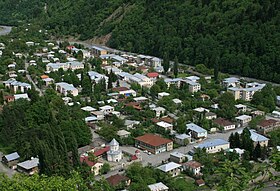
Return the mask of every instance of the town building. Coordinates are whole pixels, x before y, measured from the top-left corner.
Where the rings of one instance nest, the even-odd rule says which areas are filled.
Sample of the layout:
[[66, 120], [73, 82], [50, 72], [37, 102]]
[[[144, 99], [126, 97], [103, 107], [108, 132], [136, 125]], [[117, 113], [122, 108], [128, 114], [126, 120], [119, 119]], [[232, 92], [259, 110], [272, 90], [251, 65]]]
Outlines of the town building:
[[201, 149], [206, 149], [206, 152], [209, 153], [215, 153], [225, 150], [229, 149], [229, 142], [222, 139], [212, 139], [214, 140], [206, 141], [194, 147], [196, 149], [200, 148]]
[[214, 120], [213, 123], [219, 126], [219, 128], [223, 130], [224, 131], [232, 130], [236, 128], [236, 125], [232, 122], [226, 119], [222, 118], [218, 118]]
[[201, 127], [193, 123], [190, 123], [186, 125], [187, 132], [188, 130], [191, 134], [191, 137], [197, 139], [203, 139], [207, 138], [207, 131]]
[[176, 103], [174, 104], [178, 105], [182, 104], [182, 100], [175, 98], [176, 99], [172, 99], [173, 103]]
[[125, 186], [129, 186], [131, 183], [131, 182], [130, 178], [127, 177], [123, 175], [117, 174], [115, 175], [113, 175], [107, 178], [106, 180], [109, 184], [112, 187], [116, 187], [121, 184], [124, 183]]
[[182, 153], [178, 152], [173, 152], [171, 153], [170, 154], [170, 161], [172, 162], [179, 163], [179, 164], [184, 162], [186, 159], [186, 155]]
[[60, 70], [58, 69], [63, 69], [63, 71], [72, 70], [72, 71], [80, 69], [84, 69], [84, 64], [80, 62], [76, 61], [71, 61], [73, 62], [59, 63], [48, 63], [46, 66], [46, 71], [49, 72], [54, 72]]
[[110, 149], [107, 153], [107, 160], [113, 162], [120, 162], [122, 158], [122, 152], [123, 151], [119, 150], [119, 143], [114, 139], [109, 143]]
[[239, 78], [231, 77], [230, 78], [226, 78], [222, 81], [222, 85], [227, 88], [232, 87], [238, 87], [240, 86], [240, 82]]
[[161, 64], [162, 60], [159, 58], [155, 57], [151, 59], [152, 63], [152, 67], [156, 68], [157, 67], [161, 66]]
[[135, 138], [135, 146], [136, 148], [140, 148], [144, 150], [146, 150], [154, 154], [156, 154], [164, 152], [173, 150], [173, 141], [169, 139], [163, 138], [157, 135], [151, 134], [145, 134], [145, 135]]
[[[249, 130], [251, 134], [250, 137], [254, 144], [255, 147], [258, 143], [259, 143], [261, 147], [265, 146], [267, 147], [268, 145], [268, 141], [270, 140], [266, 137], [262, 135], [257, 133], [255, 130], [251, 129]], [[243, 131], [240, 131], [237, 133], [242, 134]]]
[[234, 106], [237, 108], [239, 114], [240, 113], [245, 113], [247, 110], [247, 106], [242, 104], [238, 104]]
[[117, 135], [121, 138], [125, 138], [129, 137], [131, 133], [125, 130], [119, 130], [118, 132], [117, 130]]
[[2, 158], [2, 163], [6, 164], [9, 168], [15, 169], [17, 167], [17, 163], [19, 162], [20, 155], [19, 157], [19, 154], [16, 152], [6, 155], [5, 154]]
[[181, 134], [175, 135], [174, 141], [176, 141], [174, 142], [180, 145], [186, 145], [191, 142], [191, 136], [184, 133], [185, 134]]
[[14, 93], [19, 92], [24, 93], [31, 89], [31, 85], [27, 83], [21, 82], [19, 82], [12, 78], [13, 79], [10, 79], [6, 81], [3, 82], [3, 85], [7, 88], [11, 89]]
[[170, 96], [170, 94], [166, 92], [162, 92], [158, 93], [158, 99], [162, 99], [164, 97]]
[[39, 170], [38, 165], [39, 167], [39, 159], [37, 158], [31, 158], [31, 160], [28, 160], [17, 164], [17, 170], [20, 172], [24, 173], [28, 175], [33, 175], [33, 174], [38, 172]]
[[162, 166], [160, 166], [156, 168], [166, 173], [168, 173], [173, 177], [177, 176], [181, 173], [181, 169], [182, 165], [172, 162], [169, 162], [169, 163], [161, 165]]
[[189, 92], [193, 93], [197, 92], [201, 90], [201, 86], [200, 83], [191, 81], [187, 82], [187, 83], [189, 87]]
[[80, 158], [80, 162], [83, 163], [87, 164], [91, 169], [91, 171], [95, 177], [96, 176], [99, 175], [101, 171], [101, 169], [104, 164], [102, 162], [96, 161], [98, 162], [94, 162], [90, 160], [89, 161], [89, 157], [87, 153], [85, 154], [83, 154]]
[[113, 107], [109, 105], [104, 105], [106, 106], [103, 106], [99, 108], [101, 112], [102, 112], [106, 115], [107, 115], [113, 112], [114, 111], [114, 107]]
[[176, 78], [172, 79], [168, 78], [165, 78], [164, 81], [167, 85], [168, 88], [170, 88], [170, 86], [174, 86], [178, 88], [182, 85], [181, 84], [182, 79], [180, 78]]
[[208, 112], [206, 113], [205, 114], [205, 119], [212, 120], [217, 118], [217, 114], [212, 112]]
[[265, 115], [265, 112], [264, 111], [256, 110], [254, 111], [252, 111], [251, 114], [252, 117], [263, 116]]
[[168, 191], [169, 189], [166, 185], [161, 182], [157, 183], [148, 185], [148, 187], [150, 190], [151, 191]]
[[125, 125], [127, 129], [134, 129], [135, 127], [136, 126], [140, 124], [140, 121], [130, 120], [125, 120], [124, 127]]
[[172, 131], [173, 129], [173, 125], [169, 123], [163, 121], [159, 121], [161, 122], [156, 123], [156, 125], [162, 128], [166, 131]]
[[99, 57], [99, 56], [107, 54], [107, 50], [103, 48], [95, 46], [92, 46], [91, 49], [94, 56]]
[[280, 96], [276, 96], [276, 105], [279, 106], [280, 106]]
[[101, 111], [92, 111], [91, 114], [96, 117], [98, 121], [103, 120], [105, 117], [103, 112]]
[[186, 171], [190, 171], [193, 175], [198, 176], [202, 175], [201, 171], [202, 165], [202, 164], [196, 161], [189, 161], [187, 162], [182, 164], [184, 170]]
[[106, 85], [106, 88], [107, 90], [109, 78], [107, 76], [94, 71], [89, 71], [88, 74], [92, 82], [94, 82], [94, 84], [98, 84], [99, 83], [103, 80], [104, 80]]
[[160, 117], [162, 114], [163, 116], [166, 110], [165, 108], [161, 107], [156, 107], [151, 110], [155, 111], [156, 115], [156, 117]]
[[73, 84], [69, 84], [65, 82], [59, 82], [61, 83], [56, 83], [56, 89], [57, 91], [65, 96], [69, 95], [67, 94], [72, 94], [73, 96], [77, 96], [78, 94], [78, 90], [79, 89], [75, 88]]
[[262, 134], [267, 134], [267, 133], [275, 130], [280, 128], [280, 121], [278, 121], [274, 119], [269, 119], [267, 120], [265, 119], [261, 121], [257, 126], [258, 133], [259, 131]]
[[29, 101], [30, 101], [30, 98], [29, 98], [27, 93], [23, 93], [25, 94], [16, 94], [14, 95], [14, 99], [15, 101], [21, 99], [25, 99]]
[[242, 127], [247, 126], [252, 119], [252, 117], [248, 115], [242, 115], [234, 118], [236, 119], [236, 120]]
[[155, 72], [151, 72], [147, 74], [147, 77], [154, 81], [157, 80], [158, 76], [159, 78], [159, 73]]
[[228, 88], [228, 92], [232, 93], [234, 96], [235, 100], [241, 99], [245, 101], [251, 101], [255, 92], [261, 91], [265, 84], [253, 83], [248, 83], [245, 88], [239, 87], [232, 87]]

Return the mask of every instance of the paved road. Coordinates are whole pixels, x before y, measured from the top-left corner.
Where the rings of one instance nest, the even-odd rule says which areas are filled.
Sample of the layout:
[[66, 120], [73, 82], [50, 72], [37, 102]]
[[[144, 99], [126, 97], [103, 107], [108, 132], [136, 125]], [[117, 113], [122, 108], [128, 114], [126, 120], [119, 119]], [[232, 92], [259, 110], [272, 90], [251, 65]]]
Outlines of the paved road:
[[[86, 41], [71, 41], [68, 43], [73, 44], [81, 44], [85, 46], [87, 48], [91, 48], [89, 47], [96, 46], [101, 47], [107, 50], [116, 54], [135, 54], [137, 53], [133, 53], [124, 51], [111, 48], [104, 45], [90, 43]], [[229, 76], [234, 77], [241, 78], [246, 81], [251, 82], [265, 83], [269, 83], [275, 86], [280, 86], [280, 84], [274, 83], [267, 81], [257, 79], [253, 78], [245, 77], [237, 75], [234, 75], [228, 74]], [[188, 72], [195, 75], [201, 76], [205, 76], [205, 75], [194, 70], [195, 68], [194, 66], [182, 64], [178, 64], [182, 66], [187, 66], [189, 67]], [[56, 42], [60, 42], [62, 40], [60, 40]], [[170, 63], [172, 64], [173, 62], [171, 61]]]
[[[2, 162], [0, 162], [0, 173], [3, 173], [9, 177], [11, 177], [15, 174], [18, 173], [14, 170], [13, 170], [2, 164]], [[0, 152], [0, 159], [2, 159], [3, 154], [4, 153]]]
[[[168, 160], [170, 156], [170, 153], [175, 151], [180, 152], [186, 154], [191, 150], [192, 150], [194, 146], [198, 145], [200, 143], [193, 143], [195, 144], [190, 144], [186, 146], [177, 148], [172, 151], [168, 152], [160, 153], [156, 155], [150, 154], [152, 155], [148, 155], [148, 154], [141, 151], [140, 150], [142, 157], [142, 161], [143, 165], [148, 165], [148, 163], [152, 164], [154, 166], [160, 165], [162, 162], [163, 161]], [[239, 128], [225, 133], [221, 133], [209, 134], [207, 139], [201, 142], [202, 143], [209, 140], [218, 138], [226, 140], [228, 140], [229, 137], [231, 133], [234, 133], [238, 131], [240, 131], [244, 128]], [[134, 151], [138, 149], [137, 148], [130, 146], [121, 146], [121, 149], [126, 152], [133, 154], [136, 152]]]
[[12, 27], [8, 26], [0, 26], [0, 36], [6, 35], [10, 33], [12, 29]]
[[25, 65], [26, 77], [30, 83], [32, 83], [35, 88], [36, 91], [39, 92], [39, 96], [43, 96], [43, 93], [41, 89], [37, 87], [37, 86], [31, 77], [28, 72], [28, 67], [29, 65], [26, 61]]

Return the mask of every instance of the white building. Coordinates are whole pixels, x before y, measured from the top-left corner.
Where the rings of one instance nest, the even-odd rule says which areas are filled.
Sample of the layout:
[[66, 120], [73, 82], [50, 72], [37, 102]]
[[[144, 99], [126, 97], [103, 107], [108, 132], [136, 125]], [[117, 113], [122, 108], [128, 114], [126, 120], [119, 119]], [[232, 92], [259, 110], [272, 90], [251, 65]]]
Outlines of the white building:
[[112, 113], [114, 111], [114, 107], [113, 107], [109, 105], [105, 105], [105, 106], [100, 107], [100, 111], [101, 111], [106, 115]]
[[161, 59], [156, 57], [155, 57], [153, 58], [152, 59], [152, 67], [155, 67], [153, 68], [161, 66]]
[[[256, 131], [251, 129], [252, 130], [249, 130], [251, 134], [250, 137], [253, 142], [254, 142], [254, 146], [255, 146], [259, 143], [261, 147], [266, 146], [267, 148], [269, 139], [266, 137], [260, 134], [256, 133]], [[243, 131], [240, 131], [237, 133], [242, 134]]]
[[240, 116], [239, 116], [235, 118], [240, 125], [243, 126], [247, 126], [252, 119], [252, 117], [248, 115], [242, 115]]
[[64, 82], [59, 82], [61, 83], [56, 83], [56, 89], [57, 91], [65, 96], [69, 95], [67, 94], [69, 93], [73, 95], [73, 96], [77, 96], [78, 94], [78, 89], [73, 86], [73, 84], [69, 84]]
[[8, 80], [3, 82], [3, 83], [5, 87], [10, 89], [13, 90], [14, 94], [15, 93], [18, 91], [22, 93], [27, 92], [27, 90], [31, 89], [31, 85], [27, 83], [21, 82], [19, 82], [14, 79], [10, 79]]
[[228, 92], [232, 93], [234, 95], [235, 99], [236, 100], [241, 99], [245, 101], [251, 101], [253, 97], [254, 94], [259, 91], [262, 90], [263, 87], [265, 87], [265, 84], [253, 83], [248, 83], [246, 86], [246, 88], [234, 87], [232, 87], [228, 88]]
[[239, 87], [240, 83], [239, 79], [234, 77], [229, 77], [231, 78], [225, 78], [222, 83], [223, 86], [227, 88], [230, 87]]
[[84, 64], [80, 62], [74, 61], [73, 62], [59, 63], [50, 63], [46, 65], [46, 70], [50, 72], [54, 72], [59, 70], [60, 68], [64, 70], [65, 71], [70, 70], [75, 71], [73, 70], [84, 69]]
[[223, 150], [229, 149], [229, 142], [222, 139], [212, 139], [214, 140], [207, 141], [198, 145], [193, 148], [198, 149], [198, 148], [202, 149], [206, 149], [206, 152], [209, 153], [215, 153], [219, 152]]
[[188, 82], [189, 88], [189, 92], [193, 93], [197, 92], [201, 90], [201, 85], [197, 82], [190, 81]]
[[138, 83], [142, 88], [142, 86], [146, 87], [150, 87], [152, 86], [154, 82], [151, 79], [144, 75], [137, 73], [136, 74], [128, 76], [130, 82], [133, 83]]
[[30, 101], [30, 100], [27, 93], [23, 93], [25, 94], [15, 94], [14, 96], [15, 100], [21, 99], [25, 99], [29, 101]]
[[155, 111], [156, 115], [156, 117], [159, 117], [165, 113], [166, 109], [162, 107], [158, 107], [154, 108], [151, 110]]
[[196, 161], [189, 161], [183, 164], [183, 166], [184, 170], [188, 170], [192, 172], [195, 176], [200, 175], [201, 175], [201, 172], [202, 164]]
[[158, 99], [163, 99], [161, 98], [171, 95], [169, 93], [165, 92], [162, 92], [158, 93]]
[[181, 167], [182, 167], [181, 165], [173, 162], [169, 162], [169, 163], [162, 165], [156, 168], [166, 173], [168, 173], [173, 177], [177, 176], [179, 175], [181, 171]]
[[190, 131], [192, 137], [198, 139], [202, 139], [207, 138], [207, 131], [201, 127], [193, 123], [190, 123], [186, 125], [186, 129], [189, 131]]
[[238, 112], [240, 112], [245, 113], [247, 110], [247, 106], [242, 104], [238, 104], [234, 106], [237, 108]]
[[173, 85], [178, 88], [180, 87], [182, 79], [180, 78], [173, 78], [175, 79], [166, 78], [165, 80], [164, 78], [164, 82], [168, 85], [167, 86], [169, 89], [171, 85]]
[[173, 129], [173, 125], [169, 123], [163, 122], [165, 121], [161, 121], [155, 124], [158, 124], [156, 125], [162, 128], [166, 131], [169, 131], [167, 130], [172, 131]]
[[93, 71], [89, 71], [88, 74], [91, 80], [92, 81], [97, 84], [98, 82], [99, 84], [101, 80], [105, 80], [106, 85], [106, 89], [107, 87], [109, 78], [105, 75], [101, 74], [100, 74], [97, 72]]
[[110, 142], [109, 147], [110, 145], [110, 149], [107, 153], [107, 160], [111, 162], [120, 162], [122, 158], [122, 152], [123, 151], [119, 150], [119, 143], [114, 139]]
[[153, 184], [148, 185], [148, 186], [150, 190], [151, 191], [167, 191], [170, 189], [168, 187], [161, 182]]

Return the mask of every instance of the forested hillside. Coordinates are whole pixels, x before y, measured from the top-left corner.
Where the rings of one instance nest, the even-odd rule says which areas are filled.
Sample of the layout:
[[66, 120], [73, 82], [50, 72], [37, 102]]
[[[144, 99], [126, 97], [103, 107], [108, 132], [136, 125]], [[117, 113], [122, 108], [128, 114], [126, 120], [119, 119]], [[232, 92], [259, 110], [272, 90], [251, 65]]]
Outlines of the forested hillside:
[[161, 0], [83, 0], [76, 1], [72, 0], [49, 0], [44, 11], [44, 4], [37, 0], [26, 9], [26, 1], [13, 0], [0, 2], [0, 24], [10, 21], [8, 16], [12, 16], [13, 20], [25, 18], [31, 19], [36, 17], [35, 21], [43, 24], [45, 28], [50, 29], [56, 36], [67, 35], [75, 36], [83, 40], [99, 36], [107, 36], [107, 45], [124, 50], [148, 54], [162, 57], [166, 54], [171, 60], [177, 55], [180, 62], [193, 65], [204, 64], [209, 67], [216, 67], [225, 72], [268, 80], [280, 83], [280, 29], [280, 1], [276, 0], [188, 0], [184, 1], [176, 0], [171, 1]]
[[[68, 108], [60, 97], [59, 98], [53, 90], [47, 90], [44, 97], [40, 98], [36, 91], [32, 89], [28, 94], [31, 98], [31, 102], [24, 100], [20, 100], [11, 104], [4, 106], [1, 114], [0, 115], [0, 148], [5, 148], [7, 152], [17, 151], [21, 155], [21, 160], [25, 160], [38, 156], [40, 160], [40, 167], [41, 173], [48, 175], [55, 174], [61, 174], [66, 175], [75, 167], [79, 164], [77, 148], [89, 144], [91, 141], [91, 131], [82, 119], [84, 115], [78, 107]], [[72, 159], [72, 164], [69, 163], [69, 159], [70, 155]]]

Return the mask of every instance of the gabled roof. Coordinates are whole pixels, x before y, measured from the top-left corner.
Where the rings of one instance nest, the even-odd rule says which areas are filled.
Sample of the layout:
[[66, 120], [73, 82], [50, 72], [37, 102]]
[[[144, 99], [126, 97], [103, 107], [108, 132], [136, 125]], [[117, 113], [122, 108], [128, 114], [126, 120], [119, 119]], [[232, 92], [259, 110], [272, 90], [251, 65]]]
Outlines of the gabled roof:
[[116, 186], [122, 182], [124, 181], [128, 181], [129, 179], [128, 177], [118, 174], [114, 175], [113, 175], [109, 177], [106, 179], [111, 186]]
[[160, 182], [158, 183], [157, 183], [149, 185], [148, 186], [151, 191], [162, 191], [170, 189], [169, 188], [161, 182]]
[[229, 144], [229, 142], [222, 139], [212, 139], [214, 140], [207, 141], [196, 146], [195, 147], [195, 148], [199, 148], [203, 149], [201, 148], [206, 148], [218, 146], [222, 145]]
[[156, 168], [164, 172], [168, 172], [174, 169], [181, 167], [181, 165], [173, 162], [169, 162], [169, 163], [162, 165]]
[[86, 163], [87, 165], [91, 167], [95, 165], [97, 162], [94, 162], [90, 161], [88, 156], [81, 156], [80, 159], [81, 164], [82, 163]]
[[202, 164], [196, 161], [189, 161], [183, 164], [184, 165], [185, 165], [189, 167], [194, 169], [198, 168], [202, 166]]
[[159, 76], [159, 73], [155, 72], [150, 72], [152, 73], [148, 73], [147, 76], [150, 78], [155, 78]]
[[18, 166], [19, 166], [24, 169], [28, 170], [38, 166], [39, 164], [39, 159], [37, 158], [33, 158], [30, 160], [28, 160], [18, 164]]
[[8, 162], [11, 161], [16, 160], [20, 158], [19, 154], [16, 152], [9, 154], [4, 156]]
[[264, 128], [271, 126], [273, 126], [277, 124], [278, 123], [279, 125], [279, 121], [273, 119], [269, 119], [267, 120], [263, 120], [259, 123], [259, 127], [260, 126]]
[[222, 118], [218, 118], [213, 121], [214, 123], [224, 127], [227, 126], [235, 125], [234, 124], [234, 123], [226, 119]]
[[143, 142], [147, 144], [155, 147], [158, 146], [172, 142], [172, 140], [160, 137], [160, 136], [152, 134], [146, 134], [142, 136], [140, 136], [134, 139], [142, 142]]
[[198, 133], [203, 133], [208, 132], [206, 130], [199, 126], [193, 123], [190, 123], [186, 125], [187, 129]]
[[109, 148], [111, 147], [107, 146], [106, 147], [95, 151], [94, 153], [95, 157], [96, 155], [97, 157], [102, 155], [106, 153], [111, 149]]

